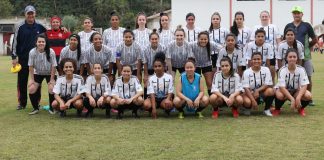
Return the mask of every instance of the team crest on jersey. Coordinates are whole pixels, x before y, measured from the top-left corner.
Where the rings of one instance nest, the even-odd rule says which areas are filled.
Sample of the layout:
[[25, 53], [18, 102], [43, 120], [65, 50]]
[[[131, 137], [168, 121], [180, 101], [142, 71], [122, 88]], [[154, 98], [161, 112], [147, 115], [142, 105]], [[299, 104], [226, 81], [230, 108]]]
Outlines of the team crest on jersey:
[[60, 33], [58, 35], [60, 38], [64, 36], [62, 35], [64, 34]]

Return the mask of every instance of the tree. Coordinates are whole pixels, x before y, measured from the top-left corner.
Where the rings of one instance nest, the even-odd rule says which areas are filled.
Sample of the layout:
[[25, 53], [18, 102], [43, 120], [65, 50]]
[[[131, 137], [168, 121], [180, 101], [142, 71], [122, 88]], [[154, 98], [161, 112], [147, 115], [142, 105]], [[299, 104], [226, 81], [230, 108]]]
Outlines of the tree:
[[72, 15], [66, 15], [68, 16], [64, 16], [62, 21], [62, 25], [68, 28], [68, 31], [69, 29], [72, 33], [75, 27], [77, 27], [78, 23], [78, 18]]
[[14, 9], [14, 7], [10, 2], [9, 0], [1, 0], [0, 3], [0, 8], [1, 12], [0, 17], [2, 18], [6, 17], [11, 16], [12, 13]]

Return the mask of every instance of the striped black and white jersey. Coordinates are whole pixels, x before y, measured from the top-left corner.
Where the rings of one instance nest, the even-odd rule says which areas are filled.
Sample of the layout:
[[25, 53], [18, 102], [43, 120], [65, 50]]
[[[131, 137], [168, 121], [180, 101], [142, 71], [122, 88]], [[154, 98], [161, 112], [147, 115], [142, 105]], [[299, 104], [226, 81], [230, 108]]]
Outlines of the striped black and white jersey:
[[73, 78], [69, 83], [66, 79], [66, 77], [65, 75], [61, 76], [59, 76], [53, 89], [54, 94], [56, 94], [60, 96], [61, 97], [67, 97], [72, 98], [76, 96], [77, 95], [81, 94], [81, 87], [84, 83], [82, 76], [74, 74], [73, 77]]
[[150, 44], [149, 37], [149, 35], [153, 32], [150, 29], [146, 28], [143, 30], [141, 30], [137, 29], [133, 30], [135, 41], [135, 42], [139, 44], [142, 50], [143, 50]]
[[173, 79], [171, 75], [167, 73], [164, 73], [162, 77], [157, 77], [156, 74], [153, 75], [149, 77], [148, 85], [147, 90], [147, 95], [154, 94], [156, 98], [161, 99], [163, 99], [167, 97], [169, 93], [173, 93], [174, 89], [173, 88]]
[[179, 68], [183, 68], [186, 61], [189, 57], [193, 57], [194, 58], [190, 44], [188, 42], [184, 41], [182, 46], [178, 46], [176, 42], [177, 41], [172, 41], [168, 46], [166, 52], [166, 58], [172, 59], [171, 60], [172, 67]]
[[221, 66], [220, 62], [222, 58], [227, 57], [229, 57], [231, 60], [233, 64], [233, 69], [234, 69], [236, 73], [238, 68], [240, 66], [246, 66], [246, 61], [244, 57], [243, 58], [242, 50], [240, 49], [235, 48], [233, 52], [231, 53], [229, 53], [226, 49], [226, 47], [225, 47], [220, 50], [216, 64], [216, 66], [220, 68]]
[[123, 77], [118, 77], [115, 82], [112, 91], [112, 96], [117, 96], [123, 99], [129, 99], [132, 97], [133, 97], [139, 92], [143, 91], [143, 89], [139, 81], [136, 76], [131, 75], [130, 79], [128, 83], [124, 83], [123, 81]]
[[112, 51], [113, 55], [113, 59], [114, 59], [113, 63], [115, 63], [115, 56], [116, 50], [118, 45], [123, 42], [123, 33], [125, 30], [125, 28], [121, 27], [120, 26], [117, 30], [113, 30], [112, 28], [105, 29], [102, 36], [103, 38], [103, 44], [109, 47]]
[[148, 69], [153, 69], [153, 64], [154, 58], [157, 52], [161, 52], [165, 53], [166, 52], [166, 48], [160, 44], [158, 44], [158, 47], [154, 50], [151, 46], [151, 44], [148, 45], [150, 46], [148, 46], [144, 49], [144, 53], [143, 62], [145, 64], [147, 64]]
[[92, 34], [96, 32], [97, 31], [92, 30], [89, 32], [82, 31], [77, 34], [80, 36], [81, 46], [81, 51], [84, 52], [91, 46], [90, 38]]
[[80, 69], [81, 64], [85, 64], [86, 57], [85, 52], [81, 52], [79, 60], [78, 61], [77, 54], [77, 50], [72, 51], [70, 48], [69, 44], [68, 46], [65, 47], [61, 50], [59, 62], [60, 63], [62, 59], [66, 58], [70, 58], [75, 60], [77, 63], [77, 70], [81, 70]]
[[[229, 32], [230, 31], [222, 27], [221, 27], [217, 29], [213, 29], [212, 31], [209, 31], [209, 37], [210, 41], [214, 42], [220, 45], [225, 46], [226, 40], [227, 39], [225, 39], [227, 35]], [[212, 54], [217, 54], [219, 53], [219, 49], [218, 51], [212, 52]]]
[[244, 71], [242, 79], [242, 84], [243, 88], [248, 88], [254, 91], [254, 90], [259, 88], [263, 86], [263, 85], [267, 85], [269, 86], [273, 85], [271, 73], [268, 67], [265, 67], [261, 66], [261, 69], [258, 71], [253, 71], [251, 67]]
[[264, 29], [266, 33], [265, 38], [265, 42], [270, 44], [275, 48], [273, 49], [277, 49], [278, 46], [277, 45], [276, 39], [279, 38], [281, 38], [281, 35], [279, 29], [276, 25], [270, 24], [267, 26], [258, 25], [254, 26], [254, 27], [253, 31], [252, 31], [250, 40], [253, 41], [255, 40], [255, 31], [262, 28]]
[[102, 47], [100, 51], [96, 51], [94, 47], [94, 45], [91, 45], [89, 49], [86, 51], [87, 53], [85, 62], [90, 64], [90, 66], [97, 63], [101, 64], [102, 67], [103, 65], [103, 69], [108, 69], [109, 67], [109, 62], [112, 62], [113, 60], [112, 52], [110, 48], [104, 45], [102, 45]]
[[[279, 44], [278, 51], [276, 55], [276, 59], [281, 60], [284, 66], [287, 62], [285, 60], [286, 53], [289, 48], [293, 48], [293, 46], [289, 46], [286, 40], [283, 41]], [[300, 41], [296, 40], [297, 44], [298, 51], [298, 55], [299, 59], [304, 59], [304, 47], [302, 43]]]
[[168, 46], [168, 45], [171, 41], [175, 40], [174, 31], [170, 29], [168, 30], [166, 30], [162, 29], [161, 33], [158, 31], [160, 43], [161, 44], [164, 46]]
[[41, 53], [35, 48], [33, 48], [29, 53], [28, 66], [32, 66], [34, 69], [34, 74], [41, 75], [50, 75], [52, 67], [56, 67], [57, 65], [57, 63], [55, 53], [51, 48], [50, 51], [50, 61], [47, 60], [45, 51]]
[[137, 61], [142, 59], [142, 52], [141, 48], [138, 44], [134, 42], [131, 46], [126, 46], [124, 42], [117, 47], [116, 52], [116, 59], [119, 59], [121, 64], [124, 65], [131, 65], [131, 66], [133, 70], [137, 69], [137, 65], [136, 67]]
[[239, 30], [239, 33], [237, 37], [236, 38], [236, 42], [240, 47], [243, 50], [246, 45], [250, 42], [251, 33], [252, 33], [251, 29], [247, 27], [245, 27], [241, 30]]
[[109, 80], [107, 76], [103, 74], [102, 73], [101, 78], [99, 83], [97, 83], [94, 75], [91, 75], [87, 77], [86, 83], [85, 88], [86, 86], [86, 93], [92, 94], [90, 95], [94, 98], [98, 98], [102, 96], [110, 96], [111, 94], [111, 88]]
[[249, 43], [248, 44], [246, 47], [246, 52], [244, 54], [245, 58], [247, 61], [251, 60], [253, 52], [260, 52], [262, 55], [262, 65], [265, 66], [266, 64], [266, 60], [269, 59], [273, 59], [274, 57], [274, 52], [272, 45], [265, 43], [261, 46], [257, 46], [255, 42], [256, 41], [253, 41]]
[[309, 80], [305, 70], [304, 67], [297, 65], [295, 71], [292, 73], [289, 71], [288, 66], [284, 66], [279, 70], [278, 75], [278, 84], [276, 84], [280, 87], [284, 87], [290, 91], [294, 91], [299, 89], [301, 87], [309, 84]]
[[[199, 46], [198, 42], [192, 42], [190, 45], [192, 49], [193, 54], [196, 61], [196, 67], [207, 67], [212, 65], [211, 57], [209, 56], [208, 57], [207, 49], [208, 48]], [[210, 42], [210, 55], [211, 55], [213, 51], [219, 50], [223, 47], [222, 46], [213, 42]]]
[[193, 28], [195, 29], [190, 29], [190, 30], [186, 27], [184, 28], [185, 34], [185, 40], [188, 42], [193, 42], [198, 41], [198, 34], [203, 30], [198, 27]]
[[211, 92], [213, 93], [215, 92], [219, 92], [223, 94], [224, 95], [229, 96], [229, 95], [234, 93], [238, 91], [242, 91], [242, 86], [240, 82], [240, 77], [236, 72], [233, 76], [226, 78], [223, 76], [222, 72], [216, 72], [214, 75], [213, 79]]

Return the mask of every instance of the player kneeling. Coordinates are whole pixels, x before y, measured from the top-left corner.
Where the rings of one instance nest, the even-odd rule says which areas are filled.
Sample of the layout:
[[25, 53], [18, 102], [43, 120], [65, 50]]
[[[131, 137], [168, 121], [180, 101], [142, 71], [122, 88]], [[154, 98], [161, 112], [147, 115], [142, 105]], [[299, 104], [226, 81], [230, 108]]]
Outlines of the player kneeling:
[[159, 52], [155, 55], [153, 63], [154, 69], [155, 74], [150, 77], [149, 77], [147, 93], [149, 96], [144, 102], [144, 109], [148, 111], [151, 111], [152, 115], [152, 118], [157, 118], [157, 114], [156, 109], [158, 108], [162, 108], [169, 115], [171, 110], [173, 109], [172, 96], [173, 98], [173, 79], [171, 75], [166, 73], [165, 72], [165, 55], [163, 52]]
[[201, 77], [198, 73], [195, 73], [195, 59], [191, 58], [189, 58], [185, 64], [184, 69], [185, 67], [185, 72], [181, 74], [180, 79], [180, 83], [178, 83], [176, 89], [177, 97], [175, 97], [173, 101], [174, 105], [177, 109], [179, 112], [179, 118], [182, 119], [184, 118], [184, 111], [183, 109], [185, 108], [187, 112], [194, 112], [198, 115], [199, 119], [204, 117], [201, 112], [204, 108], [208, 106], [209, 101], [208, 97], [204, 95], [204, 87], [203, 82], [204, 82]]
[[94, 108], [99, 108], [106, 109], [106, 117], [109, 118], [110, 116], [110, 109], [111, 109], [109, 105], [111, 99], [109, 96], [111, 93], [111, 89], [109, 80], [107, 76], [103, 74], [102, 75], [103, 69], [101, 65], [102, 64], [96, 63], [92, 65], [92, 71], [93, 75], [91, 75], [87, 78], [86, 83], [86, 96], [84, 99], [84, 105], [87, 109], [88, 111], [86, 115], [86, 117], [92, 117]]
[[307, 86], [309, 82], [305, 69], [301, 66], [297, 65], [298, 59], [298, 52], [294, 49], [288, 49], [286, 55], [285, 59], [288, 64], [280, 69], [278, 75], [278, 83], [279, 89], [276, 90], [276, 101], [275, 105], [276, 109], [271, 113], [275, 116], [276, 116], [280, 114], [280, 110], [282, 106], [286, 100], [290, 100], [291, 104], [290, 106], [292, 110], [297, 110], [298, 112], [301, 116], [305, 116], [306, 115], [304, 110], [312, 99], [312, 97], [311, 93], [307, 90]]
[[136, 76], [131, 75], [132, 73], [132, 69], [130, 65], [124, 65], [123, 67], [122, 65], [121, 77], [117, 78], [114, 84], [112, 92], [112, 99], [110, 102], [111, 107], [117, 109], [118, 111], [117, 119], [121, 119], [123, 118], [123, 114], [125, 109], [129, 109], [132, 110], [132, 114], [135, 118], [139, 118], [137, 112], [138, 109], [142, 106], [143, 102], [144, 101], [142, 97], [143, 93], [143, 89], [139, 81]]
[[76, 64], [75, 60], [69, 58], [65, 58], [64, 60], [63, 58], [60, 64], [60, 67], [63, 68], [63, 76], [60, 76], [57, 80], [55, 85], [53, 89], [55, 99], [52, 104], [52, 107], [56, 110], [60, 111], [60, 116], [65, 118], [66, 114], [66, 110], [72, 108], [73, 108], [77, 109], [77, 116], [81, 116], [82, 111], [83, 107], [83, 103], [81, 93], [81, 87], [83, 84], [83, 79], [80, 75], [73, 74], [76, 69]]
[[250, 115], [250, 109], [253, 108], [253, 109], [257, 109], [259, 104], [263, 101], [265, 102], [264, 114], [268, 116], [272, 116], [270, 109], [270, 107], [274, 99], [274, 90], [272, 87], [273, 84], [272, 79], [271, 73], [268, 67], [263, 67], [262, 64], [262, 54], [259, 52], [255, 52], [252, 54], [251, 63], [251, 67], [248, 69], [244, 71], [242, 81], [245, 92], [243, 95], [244, 105], [245, 108], [244, 113], [246, 115]]
[[221, 72], [219, 72], [215, 73], [213, 80], [212, 89], [212, 94], [210, 97], [210, 103], [213, 107], [212, 118], [216, 119], [218, 116], [219, 112], [218, 108], [223, 106], [225, 105], [232, 108], [232, 113], [234, 118], [237, 118], [239, 115], [238, 111], [238, 107], [241, 107], [243, 104], [243, 99], [241, 95], [240, 95], [242, 90], [240, 82], [240, 78], [238, 74], [234, 72], [233, 66], [231, 60], [227, 57], [223, 57], [220, 62], [221, 68]]

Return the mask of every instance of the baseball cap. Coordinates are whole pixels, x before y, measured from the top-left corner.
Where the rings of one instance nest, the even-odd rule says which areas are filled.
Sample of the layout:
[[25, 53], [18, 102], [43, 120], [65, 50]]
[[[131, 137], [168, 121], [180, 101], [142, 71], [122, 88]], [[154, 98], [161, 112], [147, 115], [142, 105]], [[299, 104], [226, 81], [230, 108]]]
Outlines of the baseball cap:
[[299, 6], [295, 6], [293, 7], [291, 12], [293, 13], [294, 12], [298, 12], [303, 13], [303, 8]]
[[29, 5], [25, 7], [25, 13], [31, 12], [35, 12], [36, 11], [34, 6], [30, 5]]

